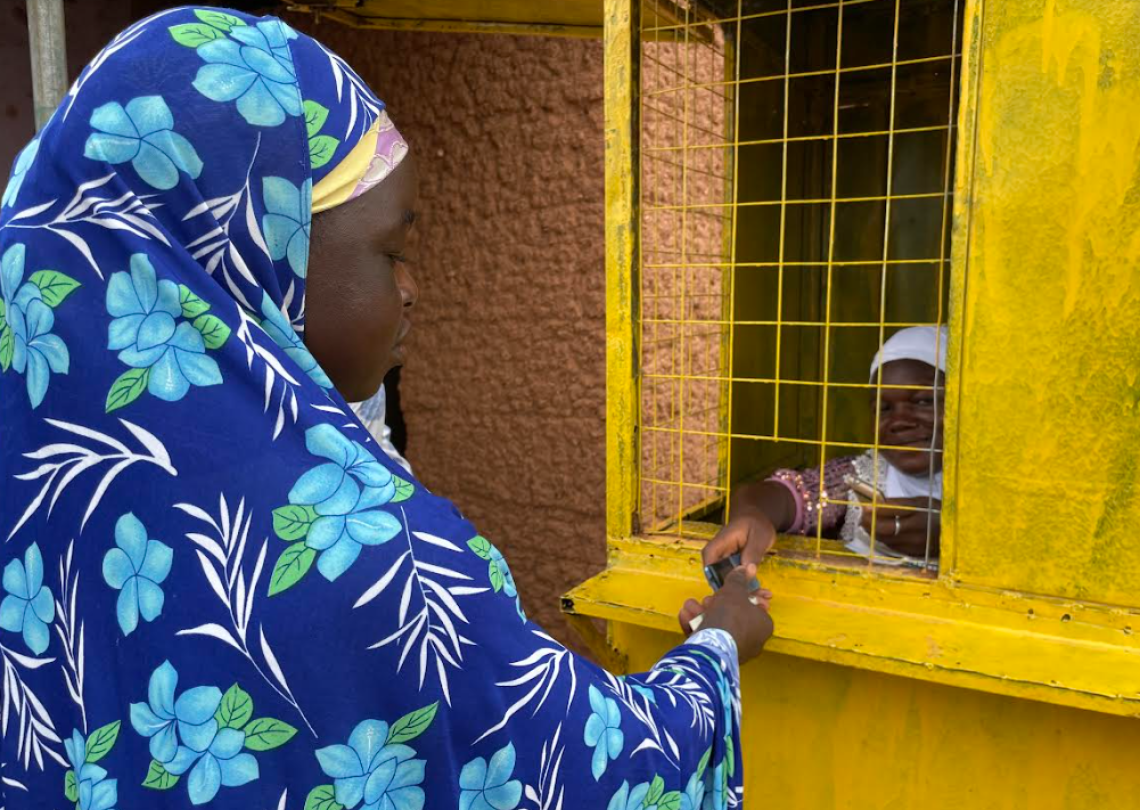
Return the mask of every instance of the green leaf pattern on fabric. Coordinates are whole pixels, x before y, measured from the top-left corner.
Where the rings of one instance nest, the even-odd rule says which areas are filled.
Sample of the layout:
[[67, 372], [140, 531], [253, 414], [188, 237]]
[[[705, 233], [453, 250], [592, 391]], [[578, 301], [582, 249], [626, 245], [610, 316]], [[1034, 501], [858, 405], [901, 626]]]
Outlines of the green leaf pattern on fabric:
[[327, 164], [332, 158], [339, 143], [337, 139], [331, 136], [325, 135], [318, 135], [309, 139], [310, 166], [314, 169], [320, 168]]
[[107, 396], [105, 406], [105, 412], [110, 413], [133, 402], [146, 391], [147, 385], [151, 371], [148, 367], [141, 369], [129, 369], [118, 377], [112, 384]]
[[73, 292], [81, 286], [79, 282], [69, 276], [54, 270], [41, 270], [31, 274], [28, 280], [40, 290], [44, 303], [53, 308], [58, 306]]
[[306, 100], [303, 104], [304, 115], [306, 123], [307, 137], [312, 138], [319, 133], [327, 118], [329, 112], [328, 108], [313, 100]]
[[296, 585], [308, 572], [316, 558], [318, 552], [301, 544], [296, 544], [291, 546], [282, 553], [274, 567], [270, 580], [269, 595], [274, 596]]
[[317, 511], [308, 505], [286, 505], [273, 510], [273, 525], [275, 534], [281, 539], [290, 542], [304, 539], [307, 535], [312, 524], [318, 517]]
[[430, 726], [436, 715], [438, 708], [438, 701], [401, 717], [390, 727], [386, 743], [405, 743], [419, 736]]
[[210, 25], [193, 23], [187, 23], [170, 27], [169, 31], [175, 42], [186, 47], [195, 48], [214, 40], [224, 38], [225, 32]]
[[303, 111], [307, 132], [311, 169], [317, 169], [326, 165], [333, 157], [340, 143], [339, 139], [327, 134], [319, 134], [327, 119], [329, 112], [328, 108], [313, 100], [306, 100], [303, 104]]

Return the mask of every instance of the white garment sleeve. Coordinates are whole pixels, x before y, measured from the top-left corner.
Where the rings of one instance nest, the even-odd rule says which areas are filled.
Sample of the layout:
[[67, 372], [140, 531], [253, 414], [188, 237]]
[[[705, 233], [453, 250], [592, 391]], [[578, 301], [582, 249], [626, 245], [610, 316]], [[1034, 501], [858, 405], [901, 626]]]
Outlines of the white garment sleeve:
[[353, 410], [385, 453], [410, 474], [413, 474], [410, 464], [398, 451], [391, 441], [391, 430], [386, 423], [386, 394], [385, 389], [382, 385], [377, 393], [370, 399], [359, 403], [349, 403]]

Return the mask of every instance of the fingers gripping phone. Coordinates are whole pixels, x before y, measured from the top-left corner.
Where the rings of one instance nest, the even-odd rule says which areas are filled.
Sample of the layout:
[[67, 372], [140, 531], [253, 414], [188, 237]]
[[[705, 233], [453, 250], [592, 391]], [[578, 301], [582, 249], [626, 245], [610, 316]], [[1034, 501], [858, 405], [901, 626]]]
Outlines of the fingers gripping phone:
[[[728, 557], [705, 566], [704, 571], [707, 580], [713, 591], [717, 591], [721, 588], [731, 572], [742, 565], [740, 554], [733, 554]], [[754, 593], [759, 591], [761, 587], [757, 577], [753, 577], [749, 583], [749, 592]]]
[[[704, 571], [706, 578], [714, 592], [720, 589], [731, 572], [742, 564], [740, 554], [733, 554], [728, 557], [705, 566]], [[754, 604], [758, 604], [758, 598], [756, 594], [760, 591], [761, 587], [759, 580], [754, 576], [750, 580], [748, 587], [750, 594], [750, 599]], [[691, 631], [696, 632], [700, 627], [703, 621], [703, 615], [698, 615], [689, 622]]]

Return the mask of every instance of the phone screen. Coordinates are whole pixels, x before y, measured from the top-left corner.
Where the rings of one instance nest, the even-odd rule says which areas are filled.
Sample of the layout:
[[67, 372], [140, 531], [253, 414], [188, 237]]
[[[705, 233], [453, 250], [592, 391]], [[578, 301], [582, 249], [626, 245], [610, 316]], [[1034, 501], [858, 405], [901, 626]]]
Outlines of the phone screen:
[[[710, 564], [704, 567], [704, 572], [711, 588], [715, 591], [720, 589], [731, 572], [742, 564], [740, 554], [733, 554], [728, 557]], [[749, 585], [749, 591], [754, 592], [761, 588], [757, 578], [753, 577]]]
[[715, 590], [719, 590], [723, 585], [728, 576], [739, 564], [739, 555], [733, 555], [728, 558], [720, 560], [706, 567], [706, 575], [709, 580], [711, 587]]

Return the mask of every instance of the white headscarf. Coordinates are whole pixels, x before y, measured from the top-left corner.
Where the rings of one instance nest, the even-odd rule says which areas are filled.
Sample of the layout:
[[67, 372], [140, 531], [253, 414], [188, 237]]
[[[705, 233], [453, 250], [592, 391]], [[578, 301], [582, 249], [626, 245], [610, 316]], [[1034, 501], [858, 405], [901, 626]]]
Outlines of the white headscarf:
[[[876, 383], [880, 366], [899, 360], [916, 360], [936, 368], [942, 373], [946, 373], [946, 353], [948, 334], [946, 326], [922, 326], [902, 329], [887, 340], [876, 355], [870, 369], [870, 382]], [[880, 485], [886, 498], [907, 498], [930, 497], [941, 499], [942, 489], [942, 474], [941, 469], [932, 476], [926, 475], [918, 476], [908, 475], [886, 462], [884, 475], [880, 479]]]
[[870, 369], [870, 381], [875, 382], [877, 372], [880, 366], [893, 361], [910, 359], [920, 361], [936, 368], [945, 375], [946, 369], [946, 357], [948, 337], [947, 327], [920, 326], [902, 329], [890, 337], [875, 356]]
[[399, 452], [391, 440], [391, 430], [386, 423], [386, 394], [385, 389], [383, 385], [371, 399], [357, 403], [350, 403], [350, 406], [384, 452], [411, 475], [412, 471], [410, 464]]

